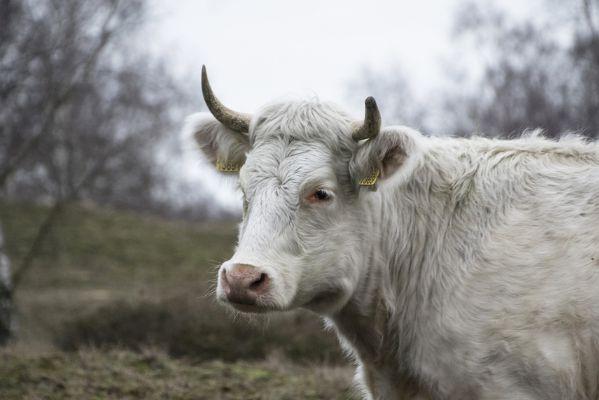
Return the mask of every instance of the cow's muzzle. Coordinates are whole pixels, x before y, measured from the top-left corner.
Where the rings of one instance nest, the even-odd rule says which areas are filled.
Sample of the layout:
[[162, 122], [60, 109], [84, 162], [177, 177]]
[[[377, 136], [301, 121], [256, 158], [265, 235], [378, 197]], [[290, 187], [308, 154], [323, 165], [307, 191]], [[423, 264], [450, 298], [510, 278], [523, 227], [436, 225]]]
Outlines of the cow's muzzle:
[[270, 282], [270, 277], [264, 272], [257, 267], [246, 264], [234, 264], [230, 265], [223, 265], [220, 272], [220, 284], [223, 292], [228, 302], [232, 303], [232, 305], [247, 305], [252, 306], [256, 305], [258, 298], [269, 290]]

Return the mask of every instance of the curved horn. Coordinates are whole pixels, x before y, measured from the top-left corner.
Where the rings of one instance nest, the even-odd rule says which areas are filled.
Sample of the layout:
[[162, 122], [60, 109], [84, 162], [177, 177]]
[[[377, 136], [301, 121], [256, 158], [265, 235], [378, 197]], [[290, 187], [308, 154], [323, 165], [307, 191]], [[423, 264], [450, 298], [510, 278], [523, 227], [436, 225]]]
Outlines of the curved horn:
[[205, 65], [202, 65], [202, 81], [201, 79], [203, 97], [210, 111], [214, 117], [224, 125], [234, 131], [242, 133], [247, 133], [249, 130], [249, 126], [251, 118], [250, 114], [240, 113], [236, 112], [224, 106], [215, 96], [209, 83]]
[[381, 116], [374, 98], [370, 96], [365, 101], [365, 115], [364, 122], [358, 127], [354, 130], [352, 134], [352, 138], [356, 141], [373, 138], [377, 136], [380, 130], [381, 122]]

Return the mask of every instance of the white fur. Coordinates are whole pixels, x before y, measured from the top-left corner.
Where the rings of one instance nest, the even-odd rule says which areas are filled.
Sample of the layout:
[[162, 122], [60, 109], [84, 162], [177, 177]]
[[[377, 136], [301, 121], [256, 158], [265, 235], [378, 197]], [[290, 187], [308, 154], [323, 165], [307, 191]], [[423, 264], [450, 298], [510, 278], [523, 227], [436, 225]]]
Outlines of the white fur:
[[[247, 158], [239, 179], [248, 205], [239, 233], [239, 244], [231, 262], [250, 263], [266, 270], [272, 279], [272, 290], [259, 304], [266, 310], [283, 310], [303, 306], [321, 313], [337, 331], [343, 345], [360, 364], [358, 375], [368, 399], [598, 399], [599, 387], [599, 146], [570, 135], [558, 142], [545, 139], [538, 132], [519, 140], [428, 138], [404, 127], [383, 128], [378, 138], [355, 144], [350, 137], [351, 119], [332, 106], [316, 102], [295, 102], [271, 105], [254, 117], [249, 134]], [[389, 172], [376, 192], [360, 189], [355, 182], [376, 165]], [[200, 142], [204, 133], [224, 152], [230, 146], [210, 124], [193, 125]], [[333, 200], [325, 204], [306, 204], [305, 194], [322, 187], [333, 193]], [[387, 160], [403, 160], [397, 168]]]

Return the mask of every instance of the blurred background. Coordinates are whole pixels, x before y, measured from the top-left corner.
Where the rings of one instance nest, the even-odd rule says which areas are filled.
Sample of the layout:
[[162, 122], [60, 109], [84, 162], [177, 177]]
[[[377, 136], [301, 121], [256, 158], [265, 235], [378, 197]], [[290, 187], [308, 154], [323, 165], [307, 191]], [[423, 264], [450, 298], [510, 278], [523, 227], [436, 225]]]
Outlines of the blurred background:
[[408, 125], [430, 135], [516, 137], [528, 129], [542, 128], [549, 137], [572, 131], [594, 139], [599, 132], [599, 0], [466, 1], [462, 0], [396, 1], [278, 1], [188, 0], [175, 2], [142, 0], [0, 0], [0, 345], [0, 399], [45, 398], [350, 399], [352, 367], [345, 361], [331, 332], [324, 331], [319, 318], [304, 311], [258, 318], [238, 317], [215, 303], [212, 293], [216, 267], [232, 253], [241, 201], [233, 183], [217, 175], [201, 157], [193, 142], [180, 134], [185, 115], [204, 110], [199, 83], [201, 64], [207, 65], [215, 91], [225, 104], [237, 110], [251, 112], [270, 101], [288, 97], [315, 97], [340, 104], [359, 119], [365, 96], [374, 95], [381, 108], [384, 123]]

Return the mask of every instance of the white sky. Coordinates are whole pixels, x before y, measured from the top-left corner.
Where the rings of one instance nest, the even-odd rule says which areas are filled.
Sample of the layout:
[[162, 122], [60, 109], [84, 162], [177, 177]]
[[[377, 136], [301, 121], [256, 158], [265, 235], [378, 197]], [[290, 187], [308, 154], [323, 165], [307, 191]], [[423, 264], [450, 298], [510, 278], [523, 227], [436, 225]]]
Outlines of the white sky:
[[[198, 81], [202, 64], [206, 64], [212, 85], [217, 95], [227, 106], [240, 111], [251, 112], [264, 104], [281, 97], [316, 94], [320, 99], [337, 102], [358, 116], [362, 113], [363, 104], [348, 104], [346, 97], [346, 85], [365, 65], [379, 71], [391, 64], [400, 65], [415, 91], [430, 91], [443, 81], [445, 62], [455, 53], [450, 33], [456, 8], [461, 0], [398, 0], [394, 1], [370, 0], [297, 0], [179, 0], [175, 1], [155, 0], [154, 12], [156, 21], [151, 37], [158, 38], [147, 45], [170, 59], [180, 73], [197, 73]], [[188, 165], [190, 175], [200, 176], [210, 189], [218, 187], [214, 195], [229, 206], [238, 204], [237, 196], [232, 196], [230, 189], [223, 189], [217, 175], [199, 166], [194, 154]], [[502, 0], [500, 5], [516, 14], [525, 15], [531, 12], [531, 2], [512, 0]], [[197, 105], [201, 105], [201, 93], [198, 92]]]

